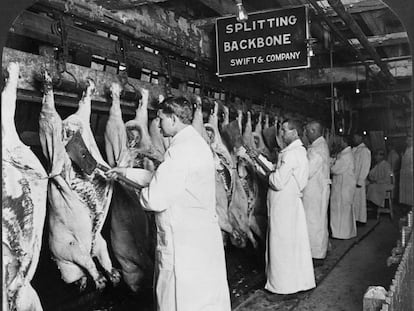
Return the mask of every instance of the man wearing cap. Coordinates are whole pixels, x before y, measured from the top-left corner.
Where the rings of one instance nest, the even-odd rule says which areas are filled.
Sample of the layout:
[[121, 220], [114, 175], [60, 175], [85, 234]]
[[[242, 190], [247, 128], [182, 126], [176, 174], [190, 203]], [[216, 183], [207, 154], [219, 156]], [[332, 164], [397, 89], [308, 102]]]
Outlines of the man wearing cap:
[[364, 224], [367, 222], [366, 192], [366, 179], [368, 175], [370, 169], [371, 161], [371, 152], [363, 142], [363, 132], [356, 132], [353, 136], [354, 147], [352, 150], [354, 158], [354, 171], [356, 179], [356, 190], [354, 195], [353, 204], [353, 208], [355, 217], [357, 222]]

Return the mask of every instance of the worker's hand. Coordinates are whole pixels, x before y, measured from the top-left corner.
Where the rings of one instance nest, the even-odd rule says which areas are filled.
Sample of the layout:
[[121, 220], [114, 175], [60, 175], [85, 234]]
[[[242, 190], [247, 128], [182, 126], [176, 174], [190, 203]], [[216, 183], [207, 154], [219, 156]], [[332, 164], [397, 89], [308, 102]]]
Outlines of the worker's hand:
[[115, 180], [120, 176], [126, 177], [126, 168], [116, 167], [107, 171], [105, 174], [106, 177], [111, 180]]
[[246, 150], [246, 151], [249, 157], [253, 159], [254, 159], [258, 158], [259, 154], [259, 152], [253, 149], [249, 149], [251, 148], [247, 149]]
[[152, 160], [149, 159], [145, 157], [143, 160], [143, 168], [146, 170], [151, 171], [149, 172], [154, 172], [155, 170], [155, 166]]

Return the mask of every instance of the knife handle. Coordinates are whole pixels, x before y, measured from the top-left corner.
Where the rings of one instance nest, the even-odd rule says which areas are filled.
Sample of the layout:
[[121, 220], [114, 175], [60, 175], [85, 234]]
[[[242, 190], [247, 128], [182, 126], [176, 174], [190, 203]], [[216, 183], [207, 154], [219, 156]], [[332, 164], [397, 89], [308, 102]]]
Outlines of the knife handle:
[[[136, 189], [140, 189], [144, 188], [144, 187], [137, 183], [123, 176], [119, 175], [118, 175], [116, 179], [116, 180], [121, 182], [128, 186], [133, 188]], [[97, 168], [102, 171], [105, 172], [106, 172], [110, 169], [109, 168], [99, 163], [97, 163]]]

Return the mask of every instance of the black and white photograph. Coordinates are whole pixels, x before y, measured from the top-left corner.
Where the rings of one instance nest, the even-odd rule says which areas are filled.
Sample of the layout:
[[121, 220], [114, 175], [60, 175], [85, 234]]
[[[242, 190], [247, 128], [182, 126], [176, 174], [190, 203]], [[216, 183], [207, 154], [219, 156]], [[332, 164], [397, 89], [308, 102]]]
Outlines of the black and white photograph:
[[2, 311], [414, 311], [413, 156], [413, 112], [414, 0], [0, 0], [2, 210]]

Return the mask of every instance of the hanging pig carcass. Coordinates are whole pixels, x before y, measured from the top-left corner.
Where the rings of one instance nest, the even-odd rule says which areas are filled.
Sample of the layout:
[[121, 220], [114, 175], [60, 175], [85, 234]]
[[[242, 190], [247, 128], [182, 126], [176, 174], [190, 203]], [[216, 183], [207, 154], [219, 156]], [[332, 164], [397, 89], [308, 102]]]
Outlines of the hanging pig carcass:
[[23, 311], [28, 310], [41, 311], [42, 307], [38, 295], [30, 284], [38, 263], [41, 246], [46, 209], [46, 199], [48, 179], [45, 171], [40, 162], [28, 146], [22, 143], [17, 133], [14, 120], [16, 105], [16, 94], [19, 72], [19, 63], [10, 62], [7, 67], [8, 77], [6, 84], [1, 96], [2, 130], [2, 244], [3, 310], [10, 310]]
[[[139, 203], [139, 190], [128, 188], [123, 184], [115, 183], [111, 206], [111, 243], [114, 254], [121, 267], [123, 278], [128, 287], [135, 293], [144, 287], [152, 286], [153, 263], [152, 252], [154, 240], [153, 229], [151, 221]], [[112, 104], [105, 134], [106, 140], [106, 150], [109, 157], [114, 155], [118, 167], [142, 168], [145, 161], [155, 161], [155, 165], [163, 160], [163, 154], [152, 145], [148, 130], [148, 106], [149, 94], [147, 90], [142, 90], [142, 102], [138, 106], [135, 119], [129, 121], [124, 125], [121, 114], [120, 99], [120, 86], [114, 83], [111, 87], [112, 99]], [[143, 170], [135, 170], [135, 174], [141, 174], [143, 179], [149, 179], [148, 171]]]
[[[238, 231], [238, 228], [234, 226], [235, 222], [230, 220], [229, 207], [229, 203], [232, 197], [233, 191], [233, 185], [232, 172], [233, 162], [230, 153], [223, 143], [219, 132], [218, 123], [218, 103], [215, 102], [213, 110], [209, 117], [209, 123], [204, 124], [211, 148], [213, 153], [216, 169], [216, 211], [218, 215], [219, 224], [222, 231], [230, 234], [233, 241], [237, 241], [242, 234], [243, 233]], [[223, 242], [227, 242], [225, 238]]]
[[100, 154], [90, 128], [89, 121], [91, 110], [91, 96], [94, 86], [92, 81], [88, 81], [88, 87], [83, 95], [76, 113], [70, 116], [63, 123], [55, 108], [52, 81], [49, 75], [45, 70], [44, 75], [44, 96], [39, 121], [39, 134], [43, 152], [49, 163], [49, 174], [51, 178], [48, 191], [48, 198], [50, 205], [49, 220], [49, 246], [52, 256], [60, 271], [62, 279], [67, 283], [77, 282], [81, 290], [86, 287], [87, 279], [86, 271], [93, 278], [96, 288], [101, 289], [105, 287], [106, 279], [98, 270], [94, 262], [93, 258], [97, 259], [105, 271], [106, 275], [113, 284], [118, 284], [120, 277], [119, 272], [113, 268], [108, 252], [106, 242], [101, 235], [101, 230], [107, 214], [112, 193], [112, 187], [96, 169], [89, 177], [72, 163], [65, 149], [65, 144], [69, 141], [73, 134], [79, 131], [90, 153], [100, 163], [107, 166]]

